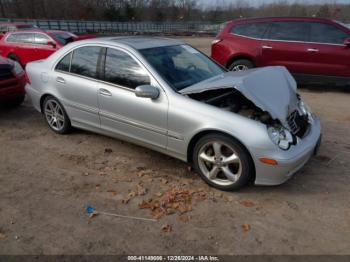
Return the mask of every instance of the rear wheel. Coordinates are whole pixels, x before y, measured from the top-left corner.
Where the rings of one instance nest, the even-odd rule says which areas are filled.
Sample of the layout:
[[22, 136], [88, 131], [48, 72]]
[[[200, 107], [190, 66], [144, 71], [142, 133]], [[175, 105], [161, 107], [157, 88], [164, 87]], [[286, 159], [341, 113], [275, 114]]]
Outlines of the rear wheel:
[[71, 128], [71, 124], [69, 118], [60, 102], [55, 98], [51, 96], [47, 96], [49, 97], [46, 97], [43, 103], [43, 113], [46, 121], [50, 128], [55, 132], [59, 134], [65, 134], [69, 132]]
[[254, 64], [250, 60], [246, 59], [240, 59], [233, 61], [228, 67], [229, 71], [235, 71], [233, 72], [244, 71], [253, 68], [254, 68]]
[[193, 160], [194, 166], [197, 171], [205, 182], [214, 187], [221, 190], [231, 191], [239, 189], [244, 186], [250, 181], [254, 174], [254, 166], [250, 156], [246, 149], [237, 141], [231, 137], [220, 134], [210, 134], [201, 138], [197, 143], [194, 149]]

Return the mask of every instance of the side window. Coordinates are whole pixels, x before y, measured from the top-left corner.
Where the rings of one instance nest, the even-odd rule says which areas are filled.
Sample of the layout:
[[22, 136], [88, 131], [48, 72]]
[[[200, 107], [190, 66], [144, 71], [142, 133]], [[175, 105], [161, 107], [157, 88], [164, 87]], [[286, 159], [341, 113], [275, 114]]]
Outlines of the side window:
[[6, 40], [6, 42], [12, 42], [10, 43], [17, 42], [17, 35], [16, 34], [12, 34], [8, 36]]
[[71, 71], [70, 70], [70, 64], [71, 60], [72, 52], [70, 53], [63, 58], [57, 65], [55, 69], [56, 70], [67, 72]]
[[35, 34], [35, 44], [46, 45], [48, 45], [46, 44], [50, 41], [49, 37], [43, 34]]
[[350, 35], [347, 34], [333, 25], [321, 23], [310, 23], [311, 29], [311, 33], [310, 40], [311, 42], [322, 43], [339, 44], [343, 44], [345, 39], [346, 38], [350, 37]]
[[26, 43], [30, 43], [30, 44], [34, 42], [34, 34], [30, 33], [15, 33], [17, 34], [12, 34], [8, 37], [6, 41], [9, 42]]
[[308, 41], [309, 27], [307, 23], [303, 22], [294, 22], [290, 21], [292, 22], [272, 22], [271, 25], [268, 36], [269, 39], [274, 40], [296, 41]]
[[263, 38], [267, 28], [268, 28], [268, 23], [262, 22], [258, 23], [255, 23], [238, 25], [233, 27], [231, 31], [234, 34], [250, 37], [255, 38]]
[[82, 47], [75, 50], [73, 52], [71, 65], [70, 72], [73, 73], [84, 76], [93, 78], [97, 78], [97, 65], [98, 67], [100, 53], [102, 49], [101, 47], [89, 46], [87, 47]]
[[150, 79], [148, 75], [132, 57], [125, 53], [116, 49], [108, 48], [106, 54], [105, 71], [103, 80], [111, 83], [134, 89], [138, 86], [148, 84], [150, 84]]

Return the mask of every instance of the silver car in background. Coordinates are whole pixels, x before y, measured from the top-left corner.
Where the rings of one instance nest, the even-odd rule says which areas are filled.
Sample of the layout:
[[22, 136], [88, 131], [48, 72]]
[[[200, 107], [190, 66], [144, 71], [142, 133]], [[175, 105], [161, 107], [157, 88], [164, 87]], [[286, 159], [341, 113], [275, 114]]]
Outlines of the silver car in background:
[[195, 169], [208, 184], [223, 190], [235, 190], [251, 182], [260, 185], [277, 185], [286, 181], [310, 159], [320, 143], [321, 133], [320, 122], [297, 93], [296, 83], [285, 67], [270, 67], [239, 72], [228, 72], [199, 51], [180, 41], [163, 38], [139, 37], [114, 37], [93, 39], [72, 43], [61, 49], [45, 60], [29, 63], [26, 68], [29, 79], [26, 90], [35, 108], [42, 113], [50, 128], [57, 133], [67, 133], [72, 126], [129, 141], [164, 153], [192, 164]]

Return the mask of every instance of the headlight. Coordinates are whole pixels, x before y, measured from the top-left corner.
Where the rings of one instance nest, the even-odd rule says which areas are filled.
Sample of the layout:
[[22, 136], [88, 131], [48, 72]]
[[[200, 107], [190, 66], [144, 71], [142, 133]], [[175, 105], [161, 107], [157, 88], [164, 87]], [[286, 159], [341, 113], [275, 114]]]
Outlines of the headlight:
[[13, 72], [17, 75], [19, 75], [24, 72], [24, 71], [22, 67], [18, 62], [14, 61], [14, 65]]
[[267, 131], [268, 131], [268, 134], [273, 143], [277, 145], [282, 149], [287, 151], [294, 142], [293, 136], [292, 135], [288, 130], [283, 128], [284, 127], [279, 128], [273, 127], [269, 127]]

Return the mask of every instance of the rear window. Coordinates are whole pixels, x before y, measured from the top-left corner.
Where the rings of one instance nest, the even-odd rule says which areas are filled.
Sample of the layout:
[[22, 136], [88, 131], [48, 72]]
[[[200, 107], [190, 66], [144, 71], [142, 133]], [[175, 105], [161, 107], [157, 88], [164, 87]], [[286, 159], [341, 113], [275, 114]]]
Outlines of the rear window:
[[307, 23], [303, 22], [298, 22], [291, 21], [287, 22], [272, 22], [270, 23], [271, 25], [268, 36], [268, 39], [276, 40], [297, 41], [308, 41], [309, 29], [309, 27]]
[[255, 23], [238, 25], [234, 26], [231, 31], [234, 34], [250, 37], [255, 38], [263, 38], [264, 35], [268, 26], [268, 23], [264, 22], [259, 22], [261, 23]]
[[69, 43], [74, 41], [73, 36], [67, 33], [63, 32], [64, 33], [52, 33], [52, 35], [61, 45], [65, 45]]

